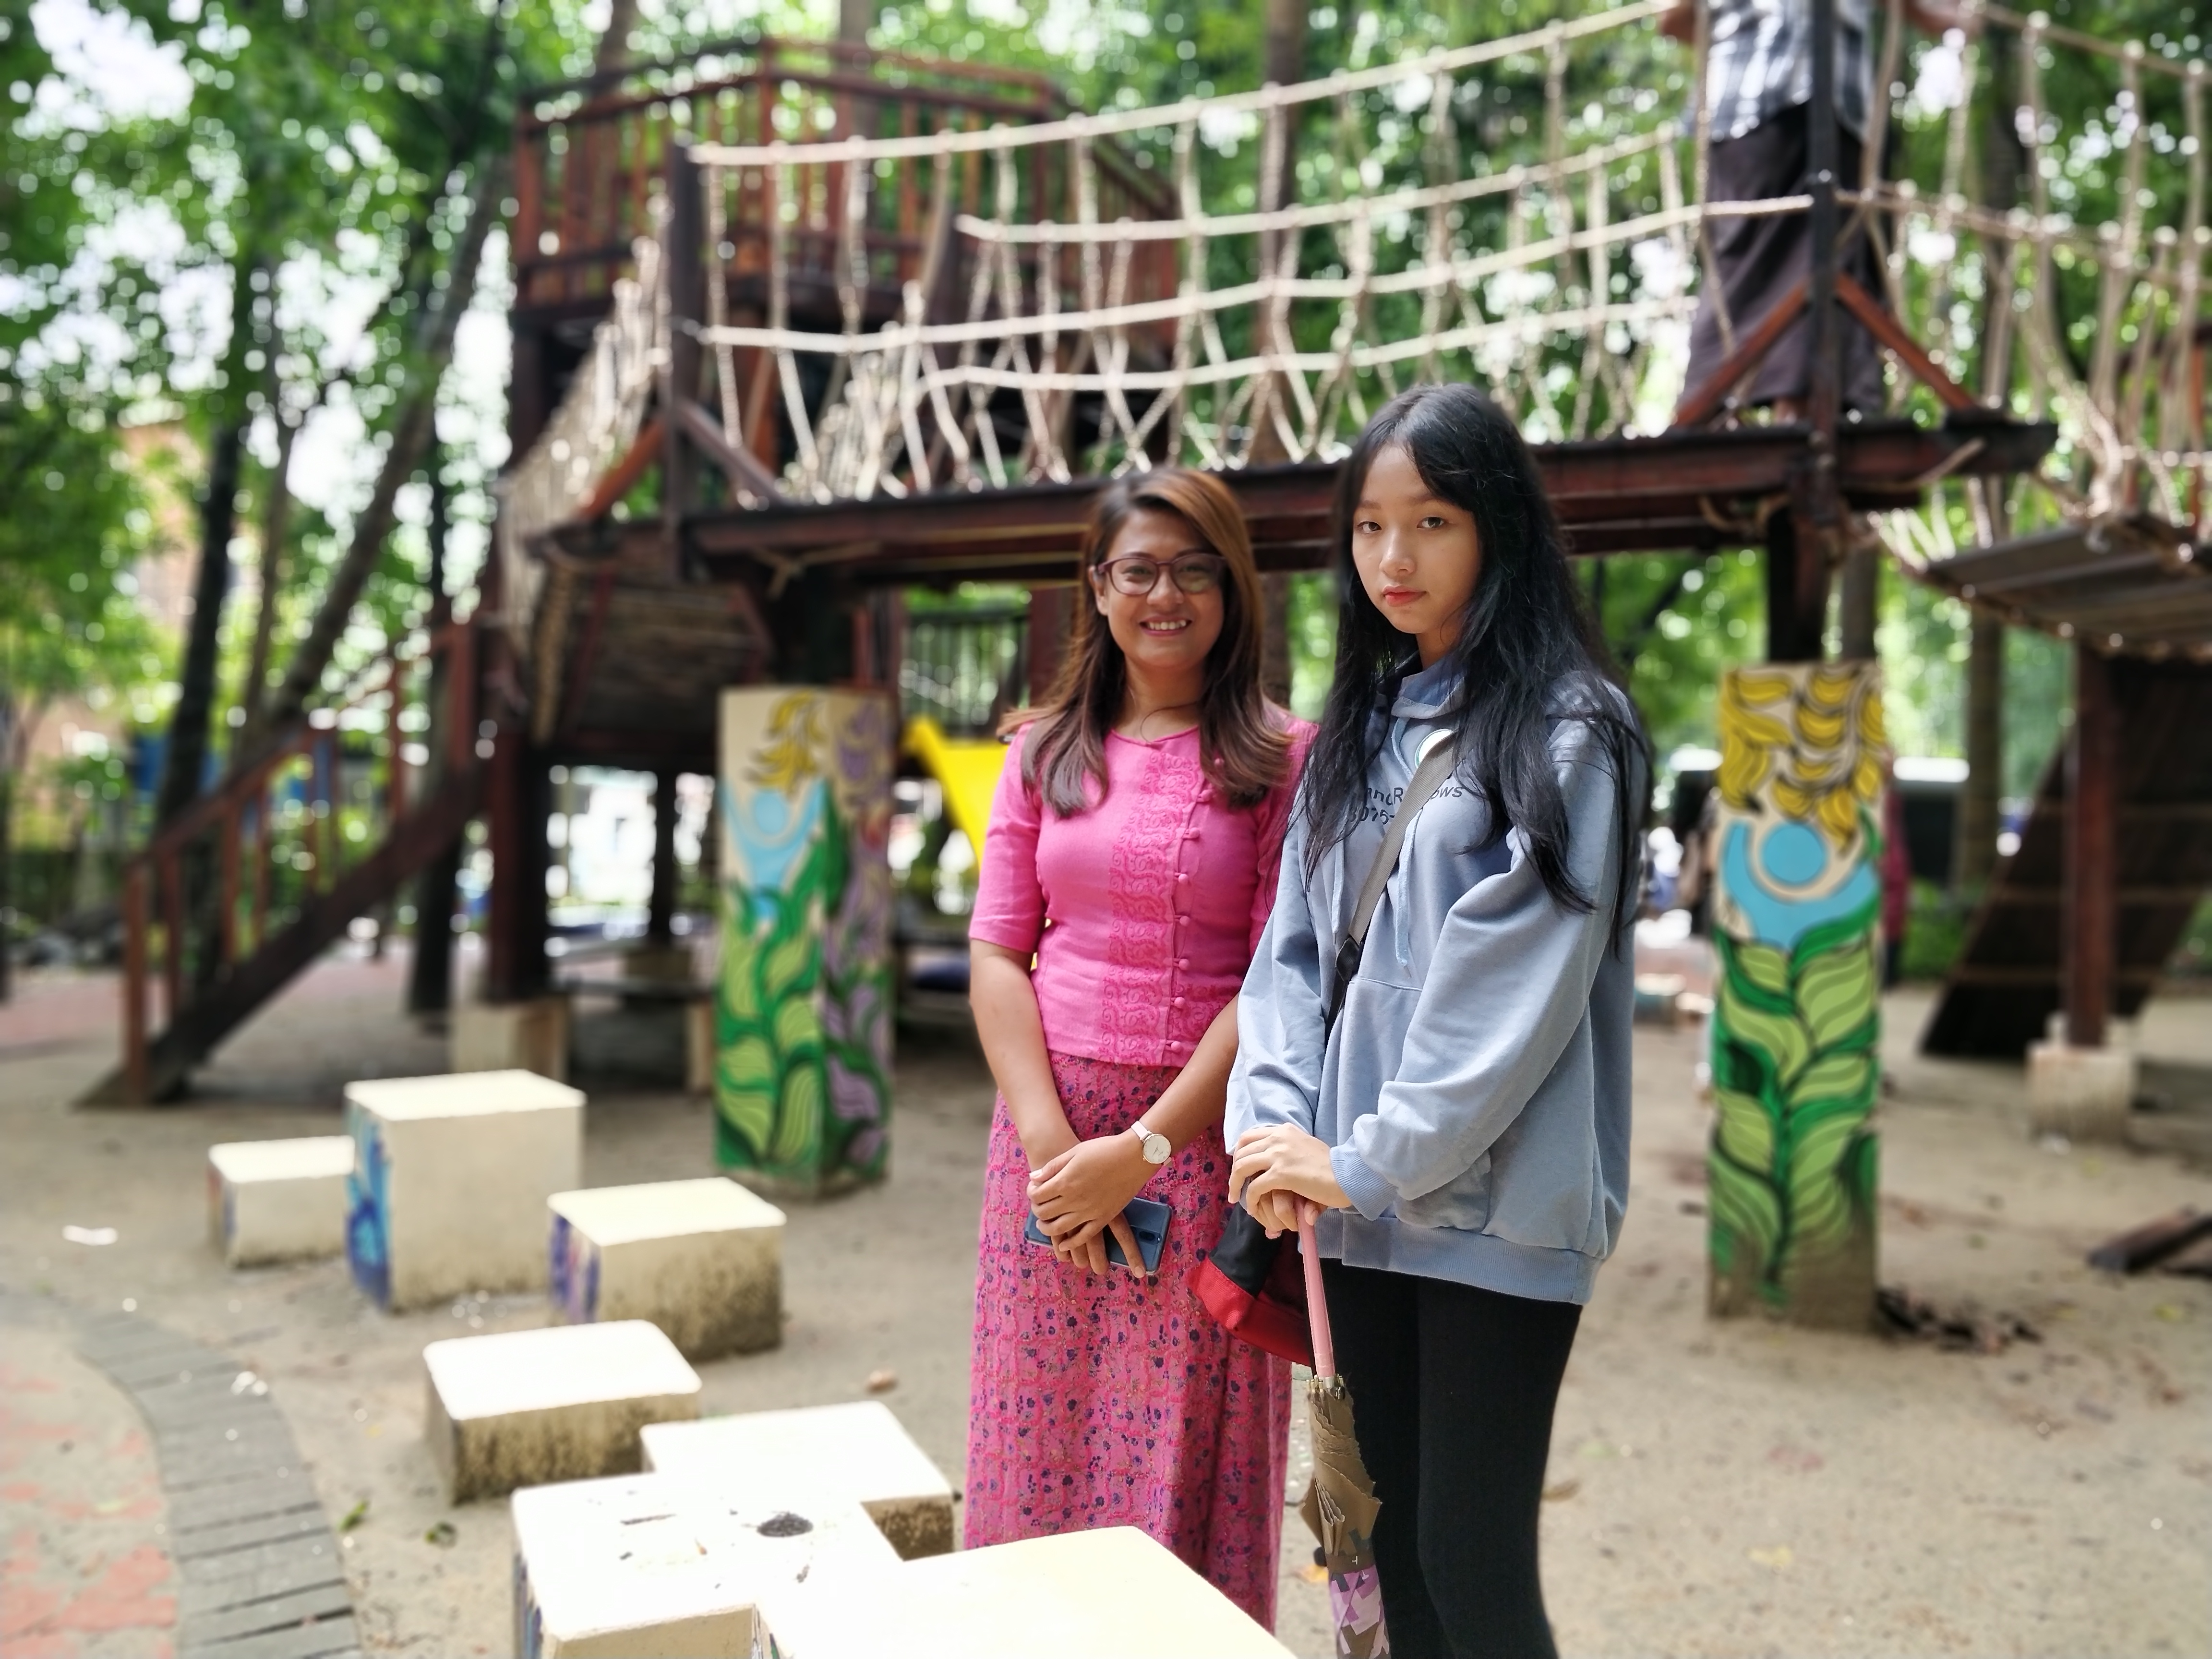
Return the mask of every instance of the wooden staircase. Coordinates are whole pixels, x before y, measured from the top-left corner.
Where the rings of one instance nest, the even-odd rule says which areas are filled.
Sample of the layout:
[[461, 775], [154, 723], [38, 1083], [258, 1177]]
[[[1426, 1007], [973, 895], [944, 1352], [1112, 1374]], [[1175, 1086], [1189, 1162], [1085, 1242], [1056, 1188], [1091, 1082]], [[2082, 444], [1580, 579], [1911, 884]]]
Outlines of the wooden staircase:
[[[483, 793], [477, 728], [476, 624], [447, 623], [371, 664], [343, 703], [315, 710], [279, 737], [262, 759], [228, 777], [159, 833], [124, 871], [123, 1062], [82, 1097], [82, 1105], [148, 1105], [183, 1092], [192, 1068], [261, 1006], [463, 835]], [[441, 708], [428, 708], [432, 688], [441, 688]]]
[[[2212, 879], [2212, 665], [2178, 659], [2160, 662], [2115, 657], [2107, 665], [2118, 749], [2113, 757], [2112, 1012], [2124, 1018], [2140, 1012]], [[1921, 1041], [1930, 1055], [2019, 1059], [2062, 1006], [2064, 991], [2065, 837], [2069, 781], [2063, 742], [2045, 770], [2017, 849], [1998, 866]]]

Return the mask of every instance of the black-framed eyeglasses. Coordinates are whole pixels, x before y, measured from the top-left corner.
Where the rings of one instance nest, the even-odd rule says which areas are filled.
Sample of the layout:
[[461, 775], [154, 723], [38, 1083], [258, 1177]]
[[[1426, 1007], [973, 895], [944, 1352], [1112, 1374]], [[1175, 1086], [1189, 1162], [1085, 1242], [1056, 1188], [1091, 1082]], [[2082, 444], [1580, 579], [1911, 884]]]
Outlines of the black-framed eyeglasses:
[[1142, 556], [1130, 556], [1101, 562], [1093, 570], [1105, 577], [1118, 592], [1132, 597], [1145, 597], [1153, 591], [1164, 569], [1170, 574], [1176, 587], [1185, 595], [1196, 595], [1214, 592], [1221, 586], [1226, 574], [1226, 560], [1212, 552], [1191, 552], [1163, 561]]

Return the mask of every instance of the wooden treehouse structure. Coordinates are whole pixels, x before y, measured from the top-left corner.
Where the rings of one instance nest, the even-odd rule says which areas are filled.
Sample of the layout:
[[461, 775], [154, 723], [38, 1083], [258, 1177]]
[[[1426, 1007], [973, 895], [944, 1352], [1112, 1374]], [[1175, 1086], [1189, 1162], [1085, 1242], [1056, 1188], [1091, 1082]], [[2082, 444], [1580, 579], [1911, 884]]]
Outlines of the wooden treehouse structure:
[[[896, 686], [908, 644], [902, 591], [979, 579], [1030, 586], [1024, 671], [1036, 685], [1054, 670], [1084, 516], [1112, 476], [1171, 461], [1219, 469], [1243, 502], [1267, 572], [1322, 567], [1336, 464], [1379, 404], [1423, 379], [1481, 384], [1524, 420], [1577, 556], [1763, 548], [1773, 661], [1822, 656], [1834, 571], [1881, 538], [1928, 580], [1950, 580], [1905, 526], [1936, 491], [1972, 501], [1989, 550], [1957, 559], [2022, 557], [2008, 527], [2033, 477], [2055, 477], [2063, 524], [2095, 562], [2107, 522], [2148, 521], [2194, 629], [2157, 635], [2160, 674], [2203, 677], [2212, 635], [2197, 549], [2204, 529], [2203, 64], [2172, 65], [1984, 6], [1984, 27], [2016, 36], [2032, 201], [2002, 211], [1968, 198], [1965, 99], [1938, 179], [1843, 178], [1818, 149], [1803, 192], [1761, 203], [1705, 199], [1708, 121], [1663, 109], [1601, 137], [1577, 110], [1636, 73], [1664, 0], [1316, 82], [1145, 108], [1078, 112], [1042, 77], [826, 44], [753, 40], [539, 90], [517, 119], [510, 438], [493, 562], [471, 624], [471, 703], [443, 716], [453, 750], [430, 836], [480, 810], [493, 858], [484, 996], [514, 1002], [547, 988], [544, 819], [556, 764], [714, 772], [716, 693], [750, 682]], [[2051, 210], [2037, 164], [2053, 143], [2033, 67], [2048, 46], [2106, 52], [2136, 98], [2178, 96], [2196, 148], [2188, 192], [2099, 233]], [[1680, 386], [1686, 329], [1712, 269], [1712, 228], [1735, 216], [1806, 214], [1820, 257], [1775, 312], [1723, 322], [1733, 355], [1704, 386]], [[1790, 329], [1810, 331], [1815, 376], [1803, 422], [1747, 420], [1736, 394]], [[204, 994], [170, 972], [166, 1027], [136, 1040], [141, 1095], [171, 1088], [206, 1048], [191, 1021]], [[1844, 329], [1871, 332], [1894, 367], [1888, 409], [1845, 413], [1836, 367]], [[2090, 290], [2099, 327], [2086, 364], [2061, 315], [2058, 268]], [[1844, 234], [1874, 240], [1882, 291], [1853, 283], [1832, 252]], [[2122, 771], [2154, 779], [2186, 722], [2162, 719]], [[2059, 996], [2057, 953], [2003, 969], [2027, 1000]], [[1903, 28], [1894, 7], [1876, 80], [1881, 126]], [[2141, 885], [2179, 890], [2212, 874], [2195, 867], [2117, 888], [2123, 913]], [[1971, 252], [1985, 277], [1976, 316], [1955, 276]], [[2010, 1035], [2042, 1014], [1958, 1017]], [[2053, 856], [2032, 830], [2014, 866]], [[2022, 887], [2007, 866], [1990, 905]]]

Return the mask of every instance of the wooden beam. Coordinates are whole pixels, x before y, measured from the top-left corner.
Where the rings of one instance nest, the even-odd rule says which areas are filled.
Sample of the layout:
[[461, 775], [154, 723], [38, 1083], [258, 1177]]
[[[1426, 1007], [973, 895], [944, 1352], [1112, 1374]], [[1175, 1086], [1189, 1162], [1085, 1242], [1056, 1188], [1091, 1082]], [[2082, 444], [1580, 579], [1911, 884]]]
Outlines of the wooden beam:
[[2103, 1046], [2115, 983], [2117, 931], [2117, 766], [2123, 732], [2108, 659], [2077, 643], [2075, 653], [2075, 709], [2069, 739], [2063, 862], [2066, 899], [2061, 921], [2064, 966], [2064, 1008], [2069, 1044], [2092, 1048]]
[[766, 502], [778, 502], [787, 499], [779, 480], [752, 453], [729, 445], [719, 425], [697, 402], [687, 399], [678, 404], [678, 416], [682, 430], [724, 473], [732, 484]]
[[[2121, 908], [2185, 907], [2193, 908], [2204, 895], [2206, 884], [2179, 884], [2116, 886], [2113, 902]], [[2026, 886], [2005, 884], [1995, 889], [1994, 901], [2001, 905], [2036, 908], [2062, 905], [2066, 898], [2063, 886]]]
[[[2062, 964], [2010, 965], [1966, 963], [1954, 968], [1945, 976], [1948, 984], [2006, 988], [2057, 987], [2063, 972]], [[2150, 986], [2159, 977], [2160, 970], [2153, 968], [2130, 968], [2115, 974], [2116, 984], [2124, 987]]]
[[1785, 294], [1703, 385], [1686, 393], [1677, 407], [1673, 425], [1677, 429], [1699, 427], [1720, 412], [1737, 386], [1756, 368], [1807, 307], [1809, 284], [1802, 280]]
[[657, 457], [662, 447], [662, 427], [658, 416], [649, 418], [623, 456], [601, 478], [574, 514], [577, 522], [590, 523], [602, 517], [632, 489]]
[[[686, 519], [687, 544], [711, 576], [755, 578], [765, 555], [856, 550], [842, 565], [857, 580], [877, 580], [877, 561], [939, 564], [950, 574], [1000, 556], [1076, 547], [1091, 503], [1107, 481], [1089, 478], [1066, 484], [824, 504], [790, 501], [763, 508], [702, 512]], [[1801, 428], [1755, 428], [1729, 431], [1677, 430], [1651, 437], [1537, 445], [1534, 453], [1562, 520], [1583, 552], [1625, 552], [1725, 544], [1705, 514], [1788, 489], [1792, 465], [1808, 455], [1808, 434]], [[1982, 444], [1957, 475], [2032, 471], [2056, 442], [2055, 427], [1990, 420], [1929, 430], [1907, 422], [1869, 421], [1846, 426], [1836, 435], [1837, 474], [1848, 501], [1912, 493], [1913, 482], [1948, 465], [1972, 441]], [[1335, 466], [1312, 463], [1223, 474], [1249, 519], [1280, 525], [1273, 532], [1315, 547], [1318, 568], [1333, 507]]]
[[1834, 277], [1836, 299], [1879, 341], [1892, 350], [1909, 371], [1923, 382], [1950, 410], [1972, 410], [1983, 407], [1976, 398], [1946, 374], [1904, 330], [1900, 323], [1847, 274], [1838, 270]]

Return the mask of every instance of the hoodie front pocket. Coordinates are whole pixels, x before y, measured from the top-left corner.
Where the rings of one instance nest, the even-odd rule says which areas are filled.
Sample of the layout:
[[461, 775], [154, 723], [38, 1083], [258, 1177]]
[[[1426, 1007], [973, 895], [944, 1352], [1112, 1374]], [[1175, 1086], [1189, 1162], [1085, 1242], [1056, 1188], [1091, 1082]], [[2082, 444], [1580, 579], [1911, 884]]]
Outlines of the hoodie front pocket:
[[1445, 1227], [1468, 1231], [1480, 1231], [1488, 1224], [1492, 1205], [1492, 1158], [1486, 1152], [1467, 1170], [1443, 1186], [1416, 1199], [1401, 1199], [1396, 1205], [1397, 1215], [1402, 1222], [1423, 1227]]

